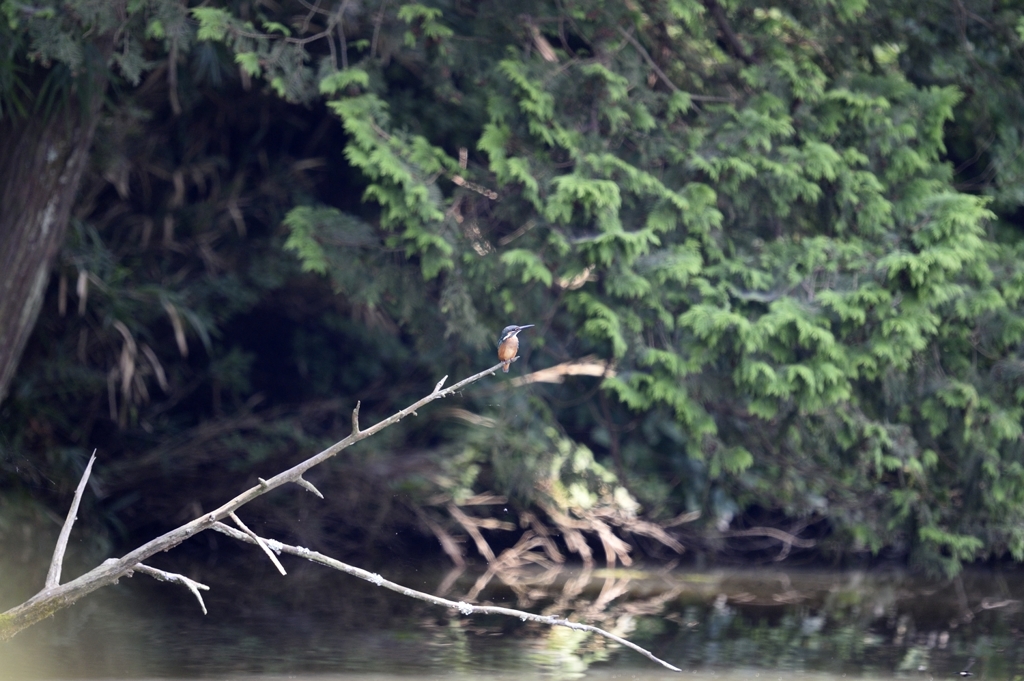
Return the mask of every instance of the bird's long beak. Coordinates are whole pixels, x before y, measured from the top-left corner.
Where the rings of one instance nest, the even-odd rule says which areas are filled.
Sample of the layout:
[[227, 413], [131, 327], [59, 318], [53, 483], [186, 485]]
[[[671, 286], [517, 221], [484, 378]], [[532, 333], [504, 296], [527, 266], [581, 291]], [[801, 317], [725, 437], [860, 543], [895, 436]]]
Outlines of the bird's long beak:
[[536, 326], [532, 324], [529, 325], [526, 325], [517, 327], [517, 330], [522, 330], [528, 328]]

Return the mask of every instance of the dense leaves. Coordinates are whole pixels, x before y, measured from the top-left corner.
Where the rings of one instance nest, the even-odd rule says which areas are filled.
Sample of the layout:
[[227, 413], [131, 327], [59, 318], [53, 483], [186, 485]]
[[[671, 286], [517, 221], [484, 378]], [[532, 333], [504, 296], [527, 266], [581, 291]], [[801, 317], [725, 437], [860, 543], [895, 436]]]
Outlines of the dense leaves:
[[[117, 146], [117, 126], [97, 149], [98, 177], [85, 198], [61, 272], [109, 293], [80, 299], [82, 318], [104, 331], [106, 355], [81, 340], [85, 322], [41, 328], [69, 349], [27, 360], [13, 413], [41, 419], [44, 390], [101, 395], [123, 436], [152, 429], [156, 410], [166, 435], [224, 412], [223, 393], [243, 412], [261, 399], [299, 409], [315, 397], [377, 395], [380, 407], [492, 360], [493, 335], [508, 323], [537, 323], [517, 374], [595, 355], [610, 364], [602, 376], [468, 396], [453, 416], [407, 436], [406, 447], [430, 452], [436, 466], [401, 478], [414, 508], [436, 493], [461, 503], [485, 491], [511, 495], [519, 506], [584, 517], [598, 507], [624, 529], [639, 510], [658, 520], [700, 509], [706, 536], [764, 521], [794, 532], [813, 526], [822, 548], [836, 554], [891, 551], [953, 574], [964, 562], [989, 556], [1024, 559], [1024, 494], [1020, 206], [1022, 11], [961, 4], [954, 24], [939, 3], [802, 2], [780, 10], [740, 1], [465, 3], [299, 2], [275, 8], [242, 2], [178, 12], [163, 3], [129, 4], [114, 66], [128, 84], [139, 80], [144, 55], [161, 63], [137, 91], [122, 90], [109, 113], [171, 143], [152, 147]], [[76, 66], [74, 46], [110, 23], [102, 11], [60, 20], [4, 1], [9, 31], [23, 41], [23, 58]], [[238, 339], [272, 319], [288, 319], [287, 364], [260, 369], [281, 346], [257, 348]], [[228, 151], [217, 148], [245, 101], [270, 113]], [[149, 402], [154, 380], [172, 395], [191, 381], [212, 391], [212, 403]], [[95, 441], [73, 409], [56, 440]], [[295, 160], [301, 156], [325, 155], [330, 178], [302, 180], [318, 162]], [[298, 296], [311, 300], [307, 316], [282, 313]], [[154, 96], [166, 79], [178, 119]], [[0, 104], [23, 97], [7, 75]], [[13, 448], [29, 440], [13, 425], [6, 434]], [[42, 389], [38, 374], [64, 366]], [[253, 91], [230, 103], [239, 81]], [[144, 368], [127, 377], [125, 355]]]

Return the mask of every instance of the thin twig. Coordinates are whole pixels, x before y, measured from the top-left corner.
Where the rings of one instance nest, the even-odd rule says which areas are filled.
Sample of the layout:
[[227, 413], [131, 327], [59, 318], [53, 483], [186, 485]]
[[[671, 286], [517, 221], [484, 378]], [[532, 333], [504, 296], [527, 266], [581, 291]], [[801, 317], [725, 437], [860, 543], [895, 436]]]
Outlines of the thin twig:
[[[409, 597], [440, 606], [457, 610], [463, 615], [484, 614], [494, 614], [516, 617], [524, 621], [532, 621], [551, 626], [561, 626], [576, 630], [595, 633], [638, 652], [653, 661], [673, 671], [681, 672], [681, 669], [657, 657], [645, 649], [627, 640], [598, 627], [551, 616], [544, 616], [516, 609], [496, 606], [479, 606], [461, 601], [454, 601], [415, 590], [388, 580], [379, 575], [345, 563], [306, 548], [288, 545], [272, 540], [268, 540], [277, 550], [318, 563]], [[211, 528], [239, 540], [255, 544], [257, 540], [222, 523], [215, 523]]]
[[330, 57], [331, 61], [332, 69], [336, 71], [338, 67], [336, 50], [334, 42], [333, 36], [327, 34], [326, 38], [330, 53]]
[[178, 94], [178, 76], [177, 71], [178, 49], [178, 40], [176, 35], [171, 41], [171, 44], [168, 57], [168, 86], [169, 98], [173, 114], [176, 117], [181, 115], [182, 111]]
[[495, 554], [477, 527], [466, 514], [461, 511], [455, 504], [449, 503], [447, 509], [452, 516], [473, 539], [479, 553], [490, 563], [495, 560]]
[[374, 29], [371, 42], [370, 55], [371, 59], [375, 57], [377, 48], [380, 30], [383, 22], [385, 10], [389, 0], [383, 0], [380, 7], [377, 17], [374, 23]]
[[239, 528], [245, 533], [251, 537], [255, 542], [265, 553], [278, 570], [281, 575], [287, 575], [287, 573], [274, 553], [263, 540], [245, 525], [233, 511], [227, 515], [239, 526]]
[[692, 101], [729, 102], [733, 101], [733, 98], [716, 96], [691, 94], [683, 91], [675, 85], [653, 59], [648, 52], [637, 39], [623, 28], [619, 27], [618, 30], [623, 37], [633, 45], [666, 86], [675, 93], [687, 95]]
[[209, 591], [210, 587], [201, 583], [199, 583], [183, 575], [164, 571], [139, 563], [131, 571], [143, 573], [160, 581], [181, 584], [190, 590], [197, 599], [200, 605], [204, 615], [208, 614], [205, 604], [199, 590]]
[[777, 528], [767, 527], [755, 527], [750, 529], [727, 531], [722, 533], [723, 536], [730, 537], [766, 536], [773, 538], [786, 544], [795, 546], [799, 548], [811, 548], [816, 546], [816, 541], [797, 537], [789, 533]]
[[510, 384], [514, 387], [518, 387], [538, 382], [558, 384], [563, 382], [565, 376], [587, 376], [604, 378], [616, 376], [616, 371], [609, 361], [600, 359], [592, 355], [579, 359], [566, 362], [513, 379]]
[[76, 519], [81, 500], [89, 478], [93, 464], [96, 458], [96, 450], [94, 450], [83, 473], [82, 477], [76, 490], [67, 516], [58, 538], [45, 582], [44, 589], [50, 589], [59, 586], [63, 562], [71, 530]]
[[318, 41], [326, 36], [329, 37], [334, 29], [334, 24], [329, 21], [327, 28], [316, 34], [302, 38], [293, 38], [287, 37], [283, 40], [286, 42], [300, 46], [304, 46], [307, 44]]
[[319, 9], [319, 0], [315, 4], [311, 4], [305, 0], [299, 0], [300, 4], [309, 9], [311, 13], [316, 13], [328, 16], [332, 13], [327, 10]]
[[347, 42], [344, 30], [344, 15], [350, 0], [344, 0], [341, 5], [338, 11], [338, 19], [336, 27], [340, 43], [340, 47], [342, 64], [343, 69], [348, 69], [347, 48]]
[[435, 536], [438, 540], [442, 548], [452, 561], [457, 569], [461, 570], [465, 568], [465, 561], [460, 544], [438, 523], [432, 519], [417, 505], [410, 505], [410, 507], [418, 518], [422, 521]]
[[316, 0], [316, 4], [311, 5], [307, 2], [302, 2], [302, 4], [310, 10], [305, 18], [299, 31], [301, 33], [305, 33], [308, 29], [314, 15], [318, 12], [329, 16], [330, 13], [325, 11], [319, 10], [319, 5], [321, 0]]
[[619, 33], [628, 41], [633, 45], [666, 86], [676, 93], [682, 93], [681, 89], [675, 85], [653, 59], [647, 51], [637, 39], [621, 27], [618, 28]]
[[340, 48], [342, 67], [343, 71], [348, 69], [347, 49], [347, 42], [344, 30], [343, 22], [339, 21], [336, 28], [340, 44]]

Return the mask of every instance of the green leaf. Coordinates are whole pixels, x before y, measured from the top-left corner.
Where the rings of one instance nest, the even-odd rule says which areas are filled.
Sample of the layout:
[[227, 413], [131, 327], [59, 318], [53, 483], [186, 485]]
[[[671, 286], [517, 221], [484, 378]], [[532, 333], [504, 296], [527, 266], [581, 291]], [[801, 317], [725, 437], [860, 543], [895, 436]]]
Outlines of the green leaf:
[[190, 10], [191, 14], [198, 22], [197, 39], [201, 41], [205, 40], [214, 41], [223, 41], [233, 21], [232, 15], [226, 10], [209, 7], [197, 7]]
[[253, 77], [258, 77], [262, 72], [259, 56], [252, 51], [247, 53], [237, 53], [235, 56], [235, 63], [239, 65], [245, 73]]
[[355, 86], [366, 89], [369, 85], [369, 76], [364, 70], [353, 68], [343, 70], [334, 72], [322, 78], [319, 83], [319, 90], [322, 95], [330, 96], [346, 90], [350, 87]]
[[513, 268], [522, 267], [521, 283], [527, 283], [531, 281], [537, 281], [547, 286], [551, 286], [553, 282], [553, 276], [551, 272], [544, 264], [541, 258], [531, 251], [523, 249], [514, 249], [501, 254], [501, 262]]
[[309, 207], [301, 206], [291, 209], [285, 216], [283, 223], [289, 230], [289, 235], [284, 244], [285, 249], [295, 252], [302, 264], [303, 271], [326, 274], [329, 269], [325, 252], [321, 244], [316, 241], [313, 235], [318, 215], [317, 211]]

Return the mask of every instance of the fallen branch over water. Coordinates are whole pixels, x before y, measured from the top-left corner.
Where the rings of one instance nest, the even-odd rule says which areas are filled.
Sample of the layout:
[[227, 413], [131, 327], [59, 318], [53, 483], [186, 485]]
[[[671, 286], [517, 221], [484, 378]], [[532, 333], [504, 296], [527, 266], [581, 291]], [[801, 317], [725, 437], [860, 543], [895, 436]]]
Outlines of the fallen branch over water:
[[301, 547], [284, 544], [275, 540], [251, 536], [222, 523], [217, 523], [211, 528], [237, 540], [253, 544], [262, 542], [273, 552], [294, 555], [362, 579], [373, 584], [421, 601], [456, 610], [463, 615], [486, 614], [516, 617], [523, 621], [532, 621], [551, 626], [563, 626], [571, 629], [595, 633], [631, 649], [673, 671], [681, 672], [682, 670], [662, 660], [643, 648], [606, 630], [590, 625], [551, 616], [543, 616], [516, 609], [497, 606], [479, 606], [461, 601], [454, 601], [418, 591], [388, 580], [379, 575], [337, 560], [323, 554]]
[[[137, 572], [184, 585], [196, 596], [205, 614], [205, 608], [199, 590], [208, 588], [184, 576], [153, 569], [142, 562], [159, 552], [170, 550], [194, 535], [211, 528], [243, 541], [259, 545], [281, 573], [286, 574], [275, 554], [282, 552], [290, 553], [358, 577], [410, 597], [457, 610], [462, 614], [501, 614], [555, 626], [562, 626], [598, 634], [636, 651], [671, 670], [681, 671], [642, 648], [610, 632], [587, 624], [495, 606], [478, 606], [437, 597], [396, 584], [374, 574], [304, 548], [291, 546], [257, 536], [237, 516], [236, 511], [253, 500], [287, 483], [294, 483], [322, 498], [322, 494], [302, 475], [359, 441], [369, 438], [433, 401], [446, 397], [495, 372], [504, 365], [499, 363], [446, 389], [441, 389], [448, 376], [441, 379], [430, 394], [365, 430], [359, 427], [359, 402], [352, 413], [352, 431], [350, 435], [319, 453], [267, 480], [259, 478], [259, 484], [245, 491], [215, 510], [156, 538], [118, 559], [110, 559], [74, 580], [61, 584], [60, 575], [69, 537], [95, 458], [94, 452], [83, 474], [58, 540], [43, 589], [24, 603], [0, 614], [0, 640], [10, 639], [19, 632], [77, 601], [81, 597]], [[238, 525], [241, 532], [220, 522], [229, 518]]]

